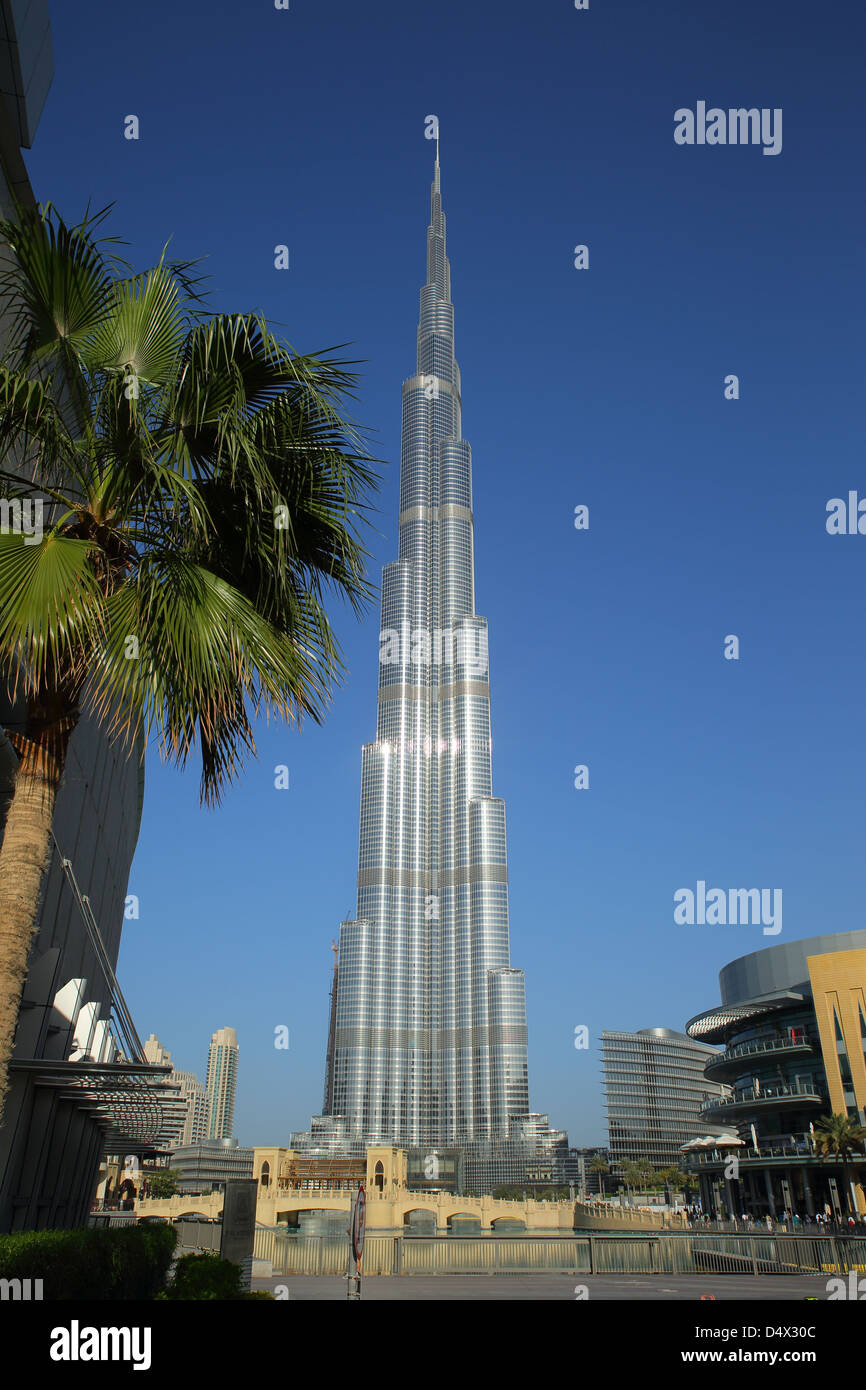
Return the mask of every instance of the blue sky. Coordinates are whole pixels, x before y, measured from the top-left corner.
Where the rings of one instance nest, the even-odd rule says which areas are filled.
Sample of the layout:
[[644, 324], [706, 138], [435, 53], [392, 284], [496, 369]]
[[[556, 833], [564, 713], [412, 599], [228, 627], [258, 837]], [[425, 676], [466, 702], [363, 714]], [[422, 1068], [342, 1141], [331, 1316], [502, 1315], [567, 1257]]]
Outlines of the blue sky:
[[[473, 446], [478, 610], [490, 623], [495, 792], [508, 803], [513, 963], [527, 969], [531, 1100], [582, 1145], [605, 1139], [597, 1036], [603, 1028], [676, 1027], [717, 1000], [717, 971], [736, 955], [806, 935], [862, 927], [866, 536], [828, 536], [826, 501], [866, 487], [863, 459], [864, 365], [862, 10], [856, 3], [734, 0], [722, 7], [595, 0], [581, 13], [569, 1], [453, 0], [417, 7], [394, 0], [293, 0], [287, 13], [265, 0], [156, 0], [130, 8], [93, 0], [85, 6], [51, 5], [57, 74], [28, 164], [37, 194], [74, 220], [87, 204], [117, 203], [112, 225], [143, 269], [170, 236], [175, 256], [206, 256], [214, 309], [262, 311], [300, 351], [348, 342], [365, 365], [356, 418], [371, 429], [385, 468], [370, 574], [396, 556], [401, 381], [412, 373], [432, 158], [423, 118], [438, 115], [466, 436]], [[180, 1066], [203, 1072], [210, 1032], [231, 1024], [242, 1044], [236, 1128], [242, 1142], [281, 1143], [321, 1105], [331, 938], [355, 897], [360, 745], [374, 737], [378, 610], [361, 625], [335, 608], [349, 672], [322, 728], [261, 728], [258, 760], [217, 812], [199, 808], [197, 771], [174, 772], [149, 754], [143, 824], [130, 884], [141, 913], [125, 927], [119, 974], [140, 1032], [156, 1031]], [[783, 934], [767, 938], [758, 926], [676, 926], [672, 894], [702, 879], [714, 886], [782, 888]], [[783, 151], [674, 144], [674, 111], [697, 104], [783, 109]], [[274, 764], [289, 764], [290, 791], [273, 789]], [[274, 270], [275, 244], [290, 246], [291, 270]], [[725, 635], [740, 636], [740, 661], [723, 659]], [[573, 246], [590, 246], [590, 269], [573, 269]], [[123, 139], [123, 119], [139, 115], [141, 140]], [[573, 789], [574, 765], [589, 765], [590, 789]], [[590, 529], [573, 529], [575, 505], [590, 506]], [[276, 1026], [289, 1026], [290, 1051], [273, 1049]], [[740, 400], [724, 400], [724, 378], [739, 376]], [[572, 1046], [579, 1024], [590, 1028], [590, 1050]]]

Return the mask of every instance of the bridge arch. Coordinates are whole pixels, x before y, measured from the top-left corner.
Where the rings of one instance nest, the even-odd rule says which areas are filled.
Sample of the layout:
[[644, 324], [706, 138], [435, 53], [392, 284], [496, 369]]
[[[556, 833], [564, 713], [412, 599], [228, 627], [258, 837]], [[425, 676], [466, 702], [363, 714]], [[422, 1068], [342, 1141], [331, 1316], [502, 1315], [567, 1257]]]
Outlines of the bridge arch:
[[405, 1208], [403, 1212], [403, 1225], [407, 1226], [411, 1224], [411, 1218], [414, 1216], [422, 1215], [435, 1225], [436, 1219], [436, 1208], [432, 1205], [419, 1205]]
[[481, 1217], [480, 1211], [468, 1211], [457, 1209], [447, 1213], [444, 1218], [449, 1229], [455, 1219], [463, 1219], [472, 1221], [478, 1223]]

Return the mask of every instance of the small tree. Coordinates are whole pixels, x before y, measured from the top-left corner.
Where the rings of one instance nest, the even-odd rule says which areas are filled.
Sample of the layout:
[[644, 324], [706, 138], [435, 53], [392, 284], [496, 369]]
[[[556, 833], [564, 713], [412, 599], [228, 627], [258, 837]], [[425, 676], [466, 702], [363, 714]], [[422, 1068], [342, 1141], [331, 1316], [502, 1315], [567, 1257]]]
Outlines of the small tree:
[[176, 1170], [164, 1169], [146, 1175], [148, 1196], [158, 1199], [168, 1198], [176, 1194], [179, 1190], [179, 1179], [180, 1175]]
[[689, 1193], [697, 1189], [699, 1185], [697, 1177], [693, 1174], [689, 1172], [681, 1170], [675, 1170], [675, 1179], [677, 1186], [681, 1187], [688, 1199]]
[[851, 1188], [849, 1177], [849, 1162], [852, 1157], [862, 1161], [866, 1147], [866, 1129], [847, 1114], [834, 1114], [822, 1117], [816, 1124], [814, 1136], [816, 1152], [826, 1159], [835, 1159], [842, 1168], [846, 1210], [852, 1213]]

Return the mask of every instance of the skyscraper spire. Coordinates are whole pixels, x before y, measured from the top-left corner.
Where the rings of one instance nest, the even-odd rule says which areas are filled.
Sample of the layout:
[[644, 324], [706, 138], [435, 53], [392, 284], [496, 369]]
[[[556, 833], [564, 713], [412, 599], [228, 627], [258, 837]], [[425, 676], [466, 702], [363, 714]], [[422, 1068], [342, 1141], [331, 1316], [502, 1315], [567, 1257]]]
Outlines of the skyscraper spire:
[[363, 750], [356, 920], [341, 924], [334, 1035], [329, 1060], [329, 1115], [312, 1122], [319, 1138], [327, 1131], [344, 1144], [452, 1145], [507, 1137], [510, 1117], [529, 1112], [523, 972], [510, 967], [504, 803], [492, 794], [486, 619], [475, 614], [471, 450], [462, 436], [460, 374], [454, 351], [454, 326], [437, 142], [427, 238], [427, 280], [421, 290], [415, 375], [404, 381], [398, 559], [383, 570], [377, 735]]

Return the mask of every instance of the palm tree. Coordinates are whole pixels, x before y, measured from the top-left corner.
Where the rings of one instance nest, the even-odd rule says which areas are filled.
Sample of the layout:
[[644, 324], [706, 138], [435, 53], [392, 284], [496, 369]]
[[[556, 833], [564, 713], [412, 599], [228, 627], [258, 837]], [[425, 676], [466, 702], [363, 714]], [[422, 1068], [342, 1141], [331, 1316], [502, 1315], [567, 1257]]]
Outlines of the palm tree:
[[595, 1155], [591, 1160], [589, 1164], [589, 1171], [598, 1173], [599, 1177], [602, 1200], [605, 1196], [604, 1185], [604, 1176], [610, 1173], [610, 1167], [606, 1159], [601, 1155]]
[[656, 1177], [656, 1171], [652, 1163], [647, 1158], [643, 1157], [638, 1159], [635, 1166], [638, 1172], [640, 1181], [644, 1188], [648, 1190], [657, 1186]]
[[632, 1191], [640, 1189], [644, 1176], [644, 1170], [640, 1162], [626, 1160], [621, 1165], [621, 1172], [626, 1188], [628, 1204], [632, 1205]]
[[853, 1157], [862, 1158], [866, 1143], [866, 1128], [846, 1114], [836, 1113], [820, 1118], [815, 1126], [814, 1134], [815, 1150], [825, 1158], [835, 1158], [841, 1165], [845, 1192], [846, 1210], [858, 1215], [852, 1208], [849, 1174], [849, 1160]]
[[136, 276], [96, 230], [105, 212], [69, 228], [50, 205], [0, 223], [0, 238], [10, 248], [0, 287], [12, 323], [0, 370], [0, 482], [7, 523], [18, 508], [46, 499], [49, 512], [43, 536], [0, 534], [0, 666], [22, 721], [9, 735], [20, 760], [0, 851], [0, 1111], [7, 1088], [8, 1067], [44, 873], [50, 857], [52, 816], [71, 735], [84, 709], [96, 716], [109, 735], [134, 747], [155, 730], [163, 757], [181, 766], [198, 750], [203, 801], [214, 804], [254, 751], [253, 722], [259, 712], [288, 721], [319, 720], [343, 665], [323, 602], [327, 593], [340, 594], [359, 613], [369, 596], [359, 529], [377, 480], [359, 437], [338, 410], [358, 379], [333, 354], [299, 357], [274, 337], [259, 314], [208, 314], [189, 265], [165, 261]]
[[697, 1177], [692, 1173], [678, 1169], [673, 1169], [674, 1174], [673, 1183], [678, 1187], [682, 1189], [687, 1200], [690, 1192], [698, 1188], [699, 1185]]

